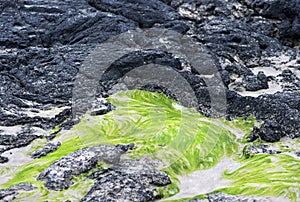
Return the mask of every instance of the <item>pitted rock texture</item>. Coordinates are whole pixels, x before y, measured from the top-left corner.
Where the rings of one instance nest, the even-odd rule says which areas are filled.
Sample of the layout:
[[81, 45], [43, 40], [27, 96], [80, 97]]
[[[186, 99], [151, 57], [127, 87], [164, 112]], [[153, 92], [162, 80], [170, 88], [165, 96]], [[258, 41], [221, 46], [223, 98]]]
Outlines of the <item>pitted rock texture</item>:
[[286, 155], [291, 156], [297, 159], [300, 157], [299, 152], [299, 147], [298, 142], [295, 143], [293, 139], [284, 138], [282, 141], [274, 143], [249, 143], [251, 144], [245, 146], [243, 150], [243, 155], [247, 158], [251, 158], [251, 157], [256, 155], [257, 154], [282, 154]]
[[283, 152], [281, 151], [279, 151], [273, 148], [271, 148], [271, 146], [263, 144], [259, 145], [255, 145], [247, 146], [245, 152], [252, 154], [263, 154], [261, 153], [268, 154], [278, 154]]
[[38, 138], [40, 138], [43, 136], [40, 134], [35, 134], [36, 130], [27, 125], [28, 126], [20, 127], [15, 127], [17, 128], [11, 131], [7, 131], [3, 130], [7, 128], [0, 129], [0, 163], [5, 163], [9, 161], [10, 160], [6, 157], [2, 157], [1, 154], [12, 149], [17, 148], [23, 147], [28, 145], [33, 141]]
[[1, 43], [1, 69], [0, 75], [1, 79], [1, 125], [13, 125], [27, 123], [31, 123], [41, 127], [50, 128], [60, 123], [70, 116], [70, 113], [65, 115], [59, 120], [40, 117], [39, 116], [29, 117], [26, 114], [26, 109], [31, 108], [45, 110], [51, 106], [56, 107], [70, 105], [70, 100], [72, 96], [73, 81], [80, 65], [84, 58], [95, 45], [107, 39], [111, 36], [136, 27], [136, 23], [129, 20], [123, 17], [101, 12], [97, 12], [84, 1], [67, 1], [63, 2], [57, 1], [1, 1], [1, 6], [2, 14], [0, 19], [3, 29], [0, 35]]
[[300, 113], [299, 109], [300, 103], [300, 97], [299, 93], [295, 92], [296, 93], [277, 93], [273, 95], [265, 95], [261, 96], [259, 100], [255, 102], [258, 104], [254, 108], [256, 116], [264, 121], [263, 125], [259, 128], [255, 127], [249, 136], [250, 140], [254, 140], [259, 137], [263, 140], [269, 142], [275, 142], [286, 136], [294, 139], [299, 138], [300, 134], [300, 125], [298, 124], [300, 120], [299, 118]]
[[116, 201], [132, 201], [136, 202], [147, 201], [152, 201], [159, 198], [158, 193], [156, 189], [157, 186], [165, 186], [171, 183], [171, 181], [169, 177], [166, 173], [161, 171], [157, 171], [156, 167], [159, 162], [156, 162], [149, 158], [147, 158], [136, 160], [126, 160], [114, 165], [111, 169], [101, 170], [89, 176], [97, 181], [88, 193], [81, 201], [85, 202]]
[[259, 1], [245, 1], [246, 4], [250, 7], [257, 13], [262, 16], [266, 17], [268, 19], [275, 19], [278, 21], [276, 22], [278, 29], [280, 38], [283, 39], [292, 39], [296, 40], [300, 38], [300, 33], [299, 35], [300, 28], [299, 23], [300, 15], [299, 13], [300, 5], [299, 1], [295, 0], [286, 0], [288, 1], [280, 0], [271, 0], [273, 1], [266, 0], [263, 0]]
[[36, 187], [31, 184], [27, 183], [21, 183], [23, 184], [18, 184], [10, 187], [10, 188], [2, 190], [0, 190], [0, 200], [3, 202], [10, 202], [14, 200], [18, 194], [22, 192], [31, 191], [36, 189]]
[[46, 144], [43, 148], [35, 151], [31, 156], [31, 157], [35, 159], [35, 158], [39, 158], [45, 156], [49, 153], [54, 151], [58, 149], [61, 144], [61, 142], [56, 142], [58, 143], [50, 143]]
[[170, 21], [174, 21], [180, 17], [176, 10], [160, 1], [154, 0], [145, 1], [141, 0], [130, 1], [126, 0], [115, 0], [111, 1], [107, 0], [88, 0], [87, 2], [98, 10], [113, 13], [117, 15], [121, 15], [138, 23], [140, 28], [147, 28], [151, 27], [156, 23], [166, 23]]
[[[272, 106], [273, 110], [274, 124], [267, 125], [268, 130], [262, 129], [258, 136], [267, 141], [276, 141], [285, 136], [297, 137], [299, 128], [288, 121], [282, 121], [284, 113], [293, 116], [299, 115], [299, 108], [293, 111], [287, 106], [275, 105], [273, 95], [255, 98], [246, 98], [243, 93], [256, 92], [267, 89], [273, 93], [277, 91], [284, 91], [275, 98], [276, 103], [282, 102], [286, 92], [293, 92], [297, 96], [300, 89], [299, 70], [300, 58], [296, 43], [298, 38], [297, 31], [299, 26], [298, 19], [299, 3], [295, 0], [284, 1], [280, 0], [265, 1], [211, 0], [179, 0], [161, 1], [120, 0], [108, 1], [104, 0], [54, 1], [49, 2], [41, 0], [31, 1], [11, 1], [5, 0], [0, 3], [2, 14], [0, 19], [3, 30], [0, 34], [0, 91], [0, 125], [11, 126], [22, 124], [30, 124], [47, 130], [72, 118], [71, 108], [64, 110], [49, 117], [41, 116], [42, 112], [54, 108], [71, 106], [72, 94], [75, 78], [86, 56], [100, 43], [111, 37], [129, 30], [154, 27], [172, 29], [194, 38], [197, 43], [206, 47], [214, 59], [227, 90], [228, 117], [255, 115], [260, 119], [267, 120], [271, 118], [264, 116], [264, 108], [259, 106]], [[211, 114], [207, 86], [194, 70], [184, 71], [184, 62], [158, 50], [141, 50], [140, 53], [133, 53], [118, 60], [113, 64], [111, 68], [123, 74], [108, 73], [106, 78], [97, 86], [98, 96], [105, 97], [114, 91], [109, 91], [126, 72], [143, 64], [154, 63], [171, 66], [180, 73], [191, 85], [199, 102], [199, 111], [207, 115]], [[162, 87], [151, 87], [145, 83], [146, 89], [161, 91]], [[93, 111], [93, 115], [105, 113], [110, 110]], [[276, 134], [274, 125], [279, 125], [282, 132]], [[166, 89], [167, 94], [172, 95], [172, 89]], [[278, 11], [278, 6], [282, 6], [283, 10]], [[289, 125], [281, 127], [284, 123]], [[277, 89], [272, 91], [275, 85]]]
[[85, 173], [96, 167], [96, 166], [99, 161], [103, 161], [106, 163], [112, 164], [116, 163], [120, 160], [120, 156], [125, 153], [128, 149], [132, 149], [134, 145], [118, 145], [114, 146], [108, 145], [100, 145], [79, 150], [75, 152], [63, 157], [55, 162], [51, 165], [39, 175], [37, 179], [46, 182], [44, 186], [52, 190], [61, 190], [69, 188], [73, 184], [72, 180], [72, 176], [77, 176], [83, 173]]
[[106, 100], [105, 99], [101, 99], [97, 98], [92, 104], [92, 108], [91, 113], [92, 116], [102, 115], [105, 114], [114, 109], [114, 105], [113, 107], [112, 104]]
[[98, 12], [83, 0], [77, 1], [53, 1], [49, 2], [40, 0], [36, 1], [5, 1], [0, 2], [1, 15], [0, 20], [1, 27], [0, 42], [0, 125], [7, 126], [23, 125], [27, 124], [45, 129], [49, 129], [71, 118], [72, 114], [70, 108], [62, 111], [58, 113], [54, 112], [49, 116], [42, 116], [48, 111], [62, 107], [71, 106], [72, 90], [75, 77], [82, 62], [88, 53], [92, 50], [94, 46], [112, 36], [137, 27], [137, 23], [119, 15], [115, 15], [108, 13]]
[[0, 143], [1, 146], [0, 153], [4, 153], [3, 152], [11, 149], [12, 148], [16, 148], [26, 146], [30, 144], [34, 139], [38, 138], [38, 136], [29, 134], [31, 133], [29, 132], [31, 131], [25, 130], [21, 133], [15, 134], [1, 134]]

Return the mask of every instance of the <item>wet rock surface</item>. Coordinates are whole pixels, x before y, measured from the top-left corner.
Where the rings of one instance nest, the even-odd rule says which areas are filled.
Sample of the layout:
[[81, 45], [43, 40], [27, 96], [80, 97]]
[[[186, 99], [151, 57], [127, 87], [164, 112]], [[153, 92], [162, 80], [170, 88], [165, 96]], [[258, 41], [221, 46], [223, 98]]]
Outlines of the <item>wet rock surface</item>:
[[82, 149], [63, 157], [55, 162], [51, 165], [39, 175], [37, 179], [46, 182], [44, 186], [52, 190], [61, 190], [69, 188], [73, 183], [72, 176], [77, 176], [83, 173], [85, 173], [96, 167], [97, 163], [101, 161], [112, 164], [117, 162], [120, 160], [120, 156], [128, 150], [132, 148], [132, 145], [117, 146], [103, 145]]
[[34, 140], [38, 138], [40, 138], [43, 136], [40, 134], [35, 134], [36, 130], [31, 128], [30, 126], [26, 126], [22, 127], [17, 127], [17, 128], [13, 130], [9, 128], [11, 130], [4, 131], [6, 130], [3, 130], [8, 128], [3, 128], [2, 132], [0, 129], [0, 162], [3, 163], [9, 162], [7, 161], [10, 160], [6, 157], [2, 157], [1, 154], [12, 149], [17, 148], [23, 147], [28, 145]]
[[46, 144], [44, 148], [37, 150], [30, 156], [35, 159], [36, 158], [40, 158], [47, 155], [49, 153], [54, 151], [58, 149], [61, 144], [62, 143], [59, 142], [55, 143], [50, 143]]
[[[98, 44], [111, 37], [126, 31], [138, 28], [161, 27], [170, 28], [194, 37], [201, 44], [209, 49], [214, 58], [225, 85], [239, 93], [273, 88], [273, 83], [280, 87], [279, 91], [292, 91], [298, 97], [300, 86], [299, 75], [299, 52], [296, 46], [284, 42], [285, 39], [297, 41], [298, 14], [299, 4], [296, 0], [291, 0], [287, 2], [279, 0], [273, 1], [241, 1], [231, 0], [226, 2], [221, 0], [215, 1], [210, 0], [204, 1], [193, 0], [179, 1], [128, 1], [124, 0], [106, 1], [99, 0], [52, 2], [40, 1], [1, 1], [3, 32], [1, 34], [1, 73], [1, 112], [0, 125], [10, 126], [21, 124], [29, 124], [46, 129], [56, 126], [72, 116], [69, 109], [48, 117], [42, 116], [40, 112], [58, 107], [71, 106], [72, 90], [75, 77], [82, 63], [89, 52]], [[275, 141], [291, 133], [287, 128], [292, 128], [292, 137], [297, 137], [298, 127], [288, 123], [289, 127], [281, 128], [280, 134], [273, 133], [276, 124], [282, 126], [283, 113], [299, 115], [298, 108], [293, 111], [280, 104], [284, 99], [285, 92], [275, 98], [271, 95], [255, 98], [246, 98], [228, 90], [227, 94], [228, 104], [228, 116], [236, 116], [247, 115], [251, 113], [264, 120], [271, 119], [263, 115], [264, 107], [258, 106], [272, 105], [273, 113], [280, 110], [280, 115], [275, 114], [275, 123], [267, 125], [268, 130], [261, 129], [260, 137], [267, 141]], [[122, 77], [130, 68], [126, 70], [125, 66], [132, 65], [131, 69], [146, 63], [168, 64], [178, 71], [183, 68], [182, 61], [172, 58], [168, 54], [156, 51], [143, 52], [124, 57], [123, 61], [115, 62], [112, 69], [117, 69], [124, 74], [117, 74], [113, 71], [101, 84], [98, 89], [98, 96], [107, 96], [114, 80]], [[199, 100], [200, 111], [209, 113], [205, 107], [210, 107], [210, 101], [205, 84], [193, 71], [185, 71], [180, 74], [189, 81]], [[105, 113], [110, 110], [93, 111], [93, 115]], [[259, 71], [261, 67], [266, 67], [275, 72]], [[284, 7], [283, 11], [278, 11], [278, 5]], [[273, 102], [279, 103], [274, 106]]]
[[96, 180], [94, 185], [85, 197], [81, 200], [82, 202], [93, 201], [137, 201], [135, 202], [144, 201], [152, 201], [159, 198], [158, 193], [156, 189], [157, 186], [165, 186], [171, 183], [169, 176], [164, 172], [156, 170], [158, 162], [155, 161], [149, 158], [134, 160], [124, 160], [116, 164], [110, 169], [101, 170], [93, 174], [89, 177]]
[[252, 2], [250, 1], [246, 1], [247, 5], [251, 7], [255, 12], [264, 17], [278, 20], [276, 24], [278, 28], [279, 34], [281, 39], [285, 40], [286, 39], [294, 39], [295, 41], [300, 38], [299, 31], [299, 9], [300, 3], [296, 0], [291, 0], [285, 1], [281, 0], [277, 0], [271, 1], [264, 0], [260, 1], [256, 1]]
[[9, 202], [14, 200], [18, 194], [22, 192], [31, 191], [37, 188], [31, 184], [27, 183], [21, 183], [23, 184], [18, 184], [10, 187], [10, 188], [4, 190], [0, 190], [0, 200], [4, 202]]
[[[24, 0], [18, 1], [2, 0], [0, 4], [1, 15], [0, 54], [0, 154], [15, 148], [27, 146], [35, 139], [42, 138], [48, 133], [42, 132], [58, 126], [68, 130], [78, 121], [72, 120], [72, 92], [76, 77], [86, 56], [100, 43], [121, 33], [138, 28], [149, 28], [154, 27], [171, 29], [193, 38], [198, 45], [207, 48], [212, 57], [224, 83], [227, 102], [227, 118], [253, 115], [264, 123], [258, 128], [254, 128], [249, 137], [250, 142], [258, 138], [268, 142], [275, 142], [284, 137], [295, 139], [300, 137], [300, 34], [300, 4], [298, 0], [259, 0], [255, 1], [223, 0], [93, 0], [64, 1]], [[120, 90], [116, 86], [126, 73], [142, 65], [153, 63], [169, 66], [187, 80], [195, 93], [199, 105], [198, 110], [206, 115], [212, 114], [208, 89], [216, 86], [207, 86], [198, 73], [184, 61], [160, 50], [139, 50], [116, 59], [97, 86], [97, 97], [92, 107], [91, 115], [100, 115], [108, 112], [114, 108], [104, 98]], [[153, 201], [157, 195], [154, 186], [169, 184], [168, 177], [165, 173], [149, 169], [143, 161], [121, 161], [119, 166], [94, 174], [95, 185], [81, 201], [128, 200], [132, 197], [137, 201]], [[105, 160], [106, 156], [115, 157], [116, 162], [120, 154], [128, 149], [114, 146], [100, 146], [92, 148], [87, 148], [68, 155], [53, 164], [39, 175], [39, 179], [47, 182], [45, 186], [50, 189], [57, 190], [65, 189], [72, 185], [72, 177], [88, 171], [95, 167], [98, 161]], [[150, 83], [140, 88], [163, 93], [172, 98], [177, 99], [170, 89]], [[55, 150], [60, 145], [49, 144], [32, 155], [35, 159]], [[244, 201], [244, 199], [236, 199], [218, 194], [210, 194], [207, 201]], [[275, 153], [279, 151], [262, 146], [249, 148], [254, 153]], [[12, 188], [0, 192], [0, 199], [9, 200], [14, 196], [16, 188]], [[144, 165], [137, 171], [129, 172], [134, 165]], [[0, 156], [0, 163], [6, 163], [10, 160], [6, 157]], [[46, 137], [49, 141], [55, 137], [57, 131]], [[13, 129], [20, 126], [25, 128], [18, 130]]]
[[121, 15], [138, 23], [140, 28], [147, 28], [151, 27], [156, 23], [166, 23], [169, 21], [173, 21], [179, 18], [179, 15], [176, 10], [160, 1], [154, 0], [146, 1], [138, 0], [134, 1], [120, 0], [109, 1], [105, 0], [88, 0], [87, 2], [98, 10], [103, 11], [109, 12], [113, 13], [117, 15]]
[[97, 98], [92, 104], [92, 107], [91, 114], [93, 116], [101, 115], [105, 114], [114, 109], [114, 107], [111, 103], [104, 99]]
[[[1, 66], [1, 105], [1, 124], [6, 125], [13, 125], [25, 123], [32, 123], [39, 126], [49, 128], [54, 126], [68, 118], [70, 114], [66, 114], [59, 119], [38, 116], [28, 117], [26, 110], [32, 108], [43, 111], [49, 108], [70, 105], [70, 100], [72, 96], [72, 84], [81, 62], [95, 44], [104, 40], [111, 36], [135, 27], [135, 23], [120, 16], [111, 16], [106, 13], [97, 12], [84, 1], [79, 1], [75, 2], [69, 1], [62, 3], [58, 1], [53, 1], [50, 3], [46, 1], [1, 1], [2, 12], [1, 19], [4, 28], [1, 34], [1, 60], [3, 64]], [[89, 34], [94, 33], [94, 37]], [[73, 29], [78, 26], [77, 30]], [[103, 31], [104, 27], [107, 32]], [[74, 39], [77, 43], [72, 42]]]
[[248, 146], [245, 151], [245, 152], [253, 154], [258, 154], [262, 153], [267, 154], [278, 154], [283, 152], [281, 151], [279, 151], [273, 148], [272, 148], [268, 145], [260, 144], [262, 145], [253, 146], [255, 145]]
[[272, 154], [270, 155], [277, 154], [281, 154], [289, 156], [291, 156], [297, 159], [300, 157], [299, 152], [299, 143], [297, 142], [292, 142], [295, 140], [286, 138], [285, 139], [279, 142], [273, 143], [249, 143], [251, 144], [245, 146], [243, 152], [246, 157], [246, 158], [254, 156], [257, 154]]

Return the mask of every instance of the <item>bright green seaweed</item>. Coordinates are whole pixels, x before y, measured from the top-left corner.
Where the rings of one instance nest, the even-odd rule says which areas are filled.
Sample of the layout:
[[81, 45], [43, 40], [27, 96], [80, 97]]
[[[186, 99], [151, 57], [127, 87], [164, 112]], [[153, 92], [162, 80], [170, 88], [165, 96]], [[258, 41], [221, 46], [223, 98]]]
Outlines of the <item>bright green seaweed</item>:
[[276, 154], [272, 155], [264, 154], [260, 154], [252, 157], [252, 158], [241, 160], [242, 164], [240, 168], [233, 172], [225, 172], [225, 178], [233, 181], [230, 187], [225, 188], [220, 190], [222, 191], [231, 194], [255, 195], [264, 196], [264, 195], [278, 197], [282, 196], [288, 198], [292, 201], [297, 201], [300, 197], [300, 171], [300, 160], [296, 159], [291, 156], [283, 154]]
[[[38, 174], [52, 163], [63, 156], [82, 148], [102, 144], [120, 144], [135, 143], [135, 149], [128, 154], [126, 158], [137, 158], [147, 155], [160, 160], [167, 165], [163, 168], [171, 177], [173, 183], [167, 187], [159, 189], [161, 196], [167, 197], [175, 194], [179, 191], [177, 186], [178, 182], [177, 176], [201, 169], [208, 169], [217, 164], [223, 156], [238, 158], [232, 155], [242, 150], [245, 141], [239, 140], [228, 128], [242, 130], [247, 136], [256, 122], [252, 116], [247, 119], [240, 118], [230, 121], [208, 118], [200, 114], [196, 110], [183, 107], [178, 103], [161, 94], [138, 90], [119, 92], [108, 99], [117, 108], [103, 116], [91, 116], [87, 115], [69, 132], [62, 132], [58, 138], [62, 139], [62, 145], [58, 150], [18, 168], [13, 178], [3, 185], [2, 188], [23, 182], [30, 182], [37, 186], [39, 191], [43, 195], [33, 194], [37, 191], [21, 194], [20, 198], [26, 198], [34, 197], [41, 201], [46, 199], [55, 201], [57, 197], [61, 200], [66, 199], [71, 196], [66, 191], [56, 192], [47, 190], [42, 186], [43, 182], [35, 181]], [[299, 184], [294, 180], [298, 180], [299, 161], [287, 155], [276, 155], [276, 157], [269, 155], [259, 155], [246, 159], [237, 159], [242, 163], [242, 167], [231, 173], [225, 173], [223, 178], [232, 180], [232, 186], [219, 190], [231, 194], [279, 196], [283, 195], [295, 202], [295, 194], [299, 193]], [[92, 184], [92, 181], [83, 181], [85, 174], [77, 177], [74, 185], [70, 188], [71, 192], [80, 189], [80, 195], [74, 198], [79, 198], [84, 195]], [[269, 159], [275, 157], [279, 161], [273, 162]], [[6, 169], [1, 169], [0, 172], [5, 173]], [[292, 181], [293, 175], [297, 177]]]

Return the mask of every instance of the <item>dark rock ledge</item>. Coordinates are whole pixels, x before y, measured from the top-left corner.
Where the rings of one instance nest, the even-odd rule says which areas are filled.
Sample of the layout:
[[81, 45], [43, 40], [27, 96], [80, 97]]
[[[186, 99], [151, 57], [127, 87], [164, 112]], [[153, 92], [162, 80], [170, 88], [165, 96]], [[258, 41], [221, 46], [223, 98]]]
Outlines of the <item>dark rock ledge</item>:
[[132, 160], [124, 160], [116, 164], [110, 169], [102, 170], [92, 174], [90, 177], [96, 180], [95, 184], [85, 197], [80, 201], [84, 202], [88, 202], [116, 201], [132, 201], [136, 202], [145, 201], [152, 201], [160, 198], [156, 189], [157, 186], [165, 186], [171, 183], [171, 181], [169, 177], [166, 173], [161, 171], [157, 171], [157, 168], [160, 163], [153, 160], [149, 158], [142, 158], [144, 159]]

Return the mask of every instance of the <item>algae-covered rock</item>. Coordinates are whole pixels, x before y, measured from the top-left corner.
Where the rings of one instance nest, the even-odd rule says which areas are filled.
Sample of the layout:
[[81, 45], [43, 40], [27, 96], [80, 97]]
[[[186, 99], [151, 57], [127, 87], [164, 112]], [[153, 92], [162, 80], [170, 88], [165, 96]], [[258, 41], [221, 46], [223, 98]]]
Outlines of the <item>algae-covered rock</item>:
[[116, 163], [120, 160], [120, 156], [126, 152], [132, 146], [124, 146], [122, 147], [118, 146], [103, 145], [82, 149], [70, 154], [58, 160], [51, 165], [38, 176], [38, 180], [46, 181], [44, 186], [52, 190], [60, 190], [69, 188], [73, 184], [72, 180], [72, 176], [77, 176], [83, 173], [85, 173], [96, 167], [97, 163], [101, 161], [112, 164]]
[[21, 192], [25, 192], [35, 190], [36, 188], [36, 187], [29, 183], [23, 183], [19, 184], [12, 186], [9, 188], [2, 190], [0, 190], [0, 200], [4, 202], [9, 202], [14, 200]]
[[49, 153], [54, 151], [58, 149], [61, 144], [62, 143], [58, 142], [56, 143], [50, 143], [46, 144], [44, 148], [37, 150], [30, 156], [33, 158], [39, 158], [43, 156], [45, 156]]

